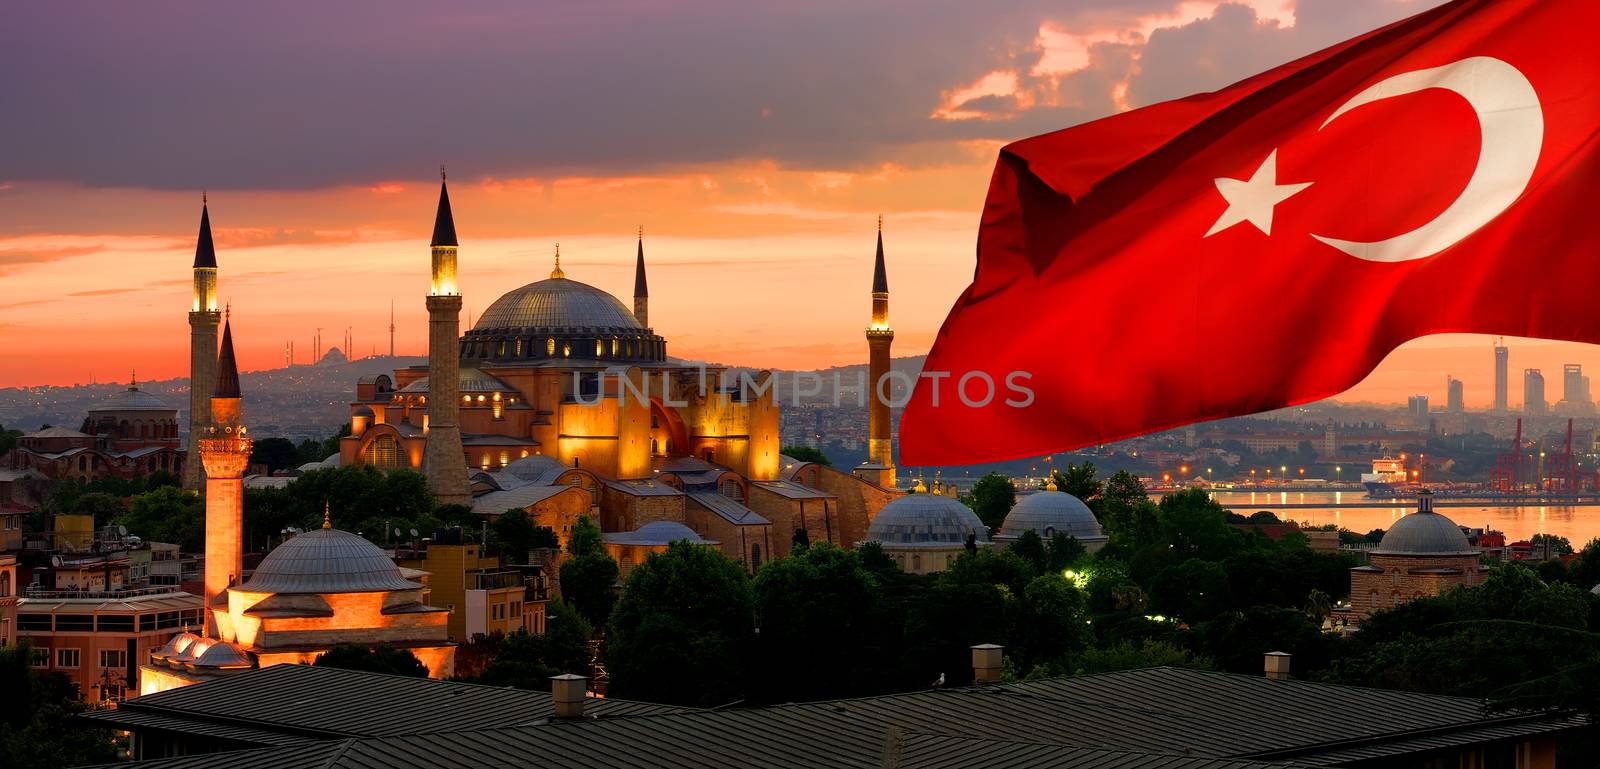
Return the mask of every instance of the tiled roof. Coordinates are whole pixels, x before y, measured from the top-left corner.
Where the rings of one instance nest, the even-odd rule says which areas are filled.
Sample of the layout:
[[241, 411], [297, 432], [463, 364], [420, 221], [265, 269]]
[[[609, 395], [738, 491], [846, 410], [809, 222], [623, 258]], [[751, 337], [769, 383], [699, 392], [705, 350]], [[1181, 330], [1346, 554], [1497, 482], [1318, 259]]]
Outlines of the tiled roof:
[[714, 491], [691, 491], [686, 494], [691, 500], [728, 521], [740, 525], [760, 525], [770, 523], [767, 519], [733, 499]]

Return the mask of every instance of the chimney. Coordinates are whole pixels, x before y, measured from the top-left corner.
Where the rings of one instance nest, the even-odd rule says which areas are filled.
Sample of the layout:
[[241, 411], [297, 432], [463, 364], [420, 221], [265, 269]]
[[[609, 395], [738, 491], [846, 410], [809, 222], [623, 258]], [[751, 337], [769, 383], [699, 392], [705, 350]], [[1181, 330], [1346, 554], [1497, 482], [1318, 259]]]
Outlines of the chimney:
[[1264, 658], [1264, 664], [1265, 676], [1270, 679], [1281, 680], [1290, 679], [1291, 654], [1287, 653], [1274, 651], [1265, 653]]
[[554, 708], [554, 718], [582, 718], [584, 714], [588, 678], [571, 673], [551, 676], [552, 686], [551, 694]]
[[988, 643], [971, 646], [975, 684], [993, 683], [1000, 681], [1003, 653], [1003, 646]]

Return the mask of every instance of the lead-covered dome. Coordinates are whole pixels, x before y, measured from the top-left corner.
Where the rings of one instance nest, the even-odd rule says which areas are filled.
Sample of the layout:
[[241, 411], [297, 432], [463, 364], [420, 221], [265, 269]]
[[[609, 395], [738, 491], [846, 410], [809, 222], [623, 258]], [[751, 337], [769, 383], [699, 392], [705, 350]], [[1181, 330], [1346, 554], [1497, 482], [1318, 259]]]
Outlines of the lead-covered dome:
[[88, 413], [139, 411], [168, 411], [176, 413], [176, 409], [155, 396], [139, 389], [135, 385], [109, 396], [88, 409]]
[[1371, 553], [1382, 555], [1475, 555], [1481, 552], [1471, 546], [1465, 534], [1453, 520], [1429, 510], [1408, 514], [1397, 521], [1383, 536], [1377, 548]]
[[636, 319], [631, 310], [617, 298], [596, 287], [560, 276], [531, 283], [506, 293], [493, 302], [462, 339], [462, 359], [502, 362], [530, 361], [537, 362], [561, 361], [571, 359], [657, 362], [665, 359], [664, 342]]
[[1032, 530], [1047, 541], [1058, 533], [1068, 534], [1083, 542], [1106, 540], [1097, 519], [1087, 505], [1073, 495], [1053, 490], [1039, 490], [1021, 496], [1005, 518], [997, 539], [1004, 541], [1017, 539], [1026, 531]]
[[891, 547], [943, 547], [964, 545], [969, 535], [974, 535], [977, 543], [990, 543], [988, 529], [969, 507], [954, 499], [938, 495], [918, 493], [902, 497], [891, 502], [881, 509], [869, 527], [866, 539]]
[[371, 592], [420, 589], [422, 585], [404, 578], [399, 568], [384, 551], [359, 535], [326, 527], [295, 536], [268, 554], [240, 589], [247, 592], [294, 594]]

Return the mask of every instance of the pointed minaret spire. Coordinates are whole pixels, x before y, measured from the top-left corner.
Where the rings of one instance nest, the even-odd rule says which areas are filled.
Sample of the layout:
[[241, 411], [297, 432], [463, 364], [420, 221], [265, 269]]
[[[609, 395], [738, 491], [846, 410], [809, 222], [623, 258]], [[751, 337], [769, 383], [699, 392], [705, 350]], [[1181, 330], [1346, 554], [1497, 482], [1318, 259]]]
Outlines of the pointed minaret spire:
[[642, 242], [642, 224], [638, 232], [638, 239], [634, 296], [634, 315], [641, 326], [649, 328], [648, 313], [648, 292], [645, 263]]
[[431, 242], [431, 246], [459, 246], [457, 239], [453, 216], [448, 195], [445, 170], [442, 164], [440, 168], [441, 178], [441, 190], [436, 215], [436, 220]]
[[240, 384], [231, 334], [231, 323], [225, 323], [217, 363], [217, 374], [212, 398], [232, 398], [236, 399], [241, 397]]
[[216, 269], [217, 265], [213, 239], [209, 218], [208, 205], [204, 192], [202, 213], [193, 268], [205, 268]]
[[565, 277], [560, 265], [560, 258], [559, 243], [555, 243], [555, 254], [554, 267], [550, 275], [550, 279], [560, 279]]
[[881, 213], [878, 217], [876, 256], [872, 293], [888, 293], [887, 283], [882, 232], [883, 218]]

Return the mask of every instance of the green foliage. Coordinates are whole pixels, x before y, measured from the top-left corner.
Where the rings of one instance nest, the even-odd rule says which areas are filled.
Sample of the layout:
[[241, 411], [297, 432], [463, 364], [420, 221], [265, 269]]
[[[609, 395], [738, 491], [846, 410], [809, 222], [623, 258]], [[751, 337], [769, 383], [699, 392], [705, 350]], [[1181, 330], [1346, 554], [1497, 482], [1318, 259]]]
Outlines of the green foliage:
[[546, 633], [536, 635], [520, 630], [509, 635], [479, 636], [468, 647], [484, 647], [490, 658], [479, 675], [461, 679], [489, 685], [548, 691], [551, 687], [550, 676], [571, 673], [587, 676], [591, 674], [589, 639], [594, 630], [571, 605], [559, 599], [553, 599], [546, 604]]
[[552, 529], [536, 525], [524, 509], [512, 508], [499, 515], [488, 527], [490, 543], [497, 547], [502, 557], [511, 563], [526, 563], [528, 552], [535, 547], [554, 547], [556, 538]]
[[798, 445], [780, 447], [780, 454], [802, 461], [832, 467], [832, 462], [822, 450], [816, 448]]
[[997, 529], [1016, 502], [1016, 488], [1009, 478], [999, 473], [991, 472], [973, 484], [970, 494], [963, 499], [974, 511], [981, 521], [992, 530]]
[[1541, 550], [1548, 545], [1551, 555], [1566, 555], [1575, 552], [1568, 538], [1557, 535], [1541, 533], [1534, 535], [1529, 541]]
[[1036, 531], [1030, 529], [1025, 531], [1006, 549], [1026, 561], [1036, 572], [1046, 570], [1050, 557], [1044, 542]]
[[1068, 464], [1066, 471], [1054, 470], [1052, 477], [1058, 490], [1071, 495], [1087, 503], [1101, 495], [1101, 483], [1096, 476], [1097, 471], [1094, 464], [1087, 461], [1081, 465]]
[[866, 541], [857, 546], [855, 550], [861, 564], [867, 570], [876, 574], [894, 573], [899, 571], [899, 567], [895, 562], [883, 549], [881, 543], [874, 541]]
[[197, 494], [174, 487], [165, 486], [133, 498], [128, 510], [115, 519], [116, 523], [126, 527], [129, 532], [147, 541], [175, 543], [185, 552], [198, 552], [203, 549], [204, 527], [204, 502]]
[[265, 465], [269, 473], [299, 466], [298, 452], [294, 443], [287, 438], [277, 437], [268, 437], [254, 440], [250, 460], [252, 464]]
[[1023, 652], [1035, 661], [1043, 662], [1081, 651], [1089, 644], [1090, 636], [1086, 622], [1086, 597], [1068, 580], [1059, 574], [1040, 575], [1030, 581], [1024, 590], [1017, 636]]
[[341, 644], [333, 647], [316, 659], [313, 666], [334, 668], [417, 677], [428, 677], [427, 667], [408, 650], [386, 645], [371, 647], [354, 644]]
[[245, 527], [251, 543], [279, 537], [285, 525], [310, 530], [320, 526], [325, 505], [329, 511], [333, 527], [362, 534], [375, 542], [389, 542], [394, 527], [406, 532], [415, 527], [424, 537], [445, 525], [434, 513], [434, 501], [423, 474], [404, 469], [383, 472], [369, 465], [352, 465], [310, 471], [296, 478], [283, 489], [282, 494], [254, 493], [268, 490], [247, 490], [245, 497]]
[[1531, 570], [1517, 563], [1496, 565], [1478, 588], [1456, 588], [1436, 597], [1416, 599], [1370, 617], [1322, 677], [1347, 683], [1465, 696], [1498, 698], [1526, 707], [1565, 707], [1600, 713], [1600, 690], [1587, 686], [1600, 665], [1600, 637], [1589, 629], [1595, 599], [1582, 589], [1566, 584], [1543, 584]]
[[1050, 571], [1060, 571], [1068, 568], [1076, 564], [1087, 556], [1087, 551], [1083, 544], [1073, 536], [1064, 532], [1055, 532], [1051, 538], [1048, 549], [1048, 557], [1046, 569]]
[[665, 552], [655, 553], [631, 571], [624, 594], [610, 621], [605, 653], [612, 678], [610, 693], [616, 697], [697, 706], [723, 705], [743, 697], [754, 638], [754, 600], [750, 582], [742, 566], [712, 548], [675, 541]]
[[1105, 647], [1087, 649], [1073, 660], [1071, 672], [1079, 675], [1120, 671], [1162, 666], [1196, 669], [1212, 669], [1212, 663], [1208, 658], [1197, 656], [1189, 651], [1169, 642], [1147, 639], [1137, 643], [1126, 641]]
[[24, 434], [22, 430], [8, 429], [0, 425], [0, 455], [4, 455], [14, 449], [19, 438]]
[[809, 532], [804, 528], [795, 528], [791, 541], [791, 550], [803, 550], [810, 546]]
[[0, 766], [21, 769], [42, 769], [112, 762], [116, 757], [116, 745], [108, 731], [91, 726], [75, 717], [89, 708], [78, 697], [69, 680], [61, 672], [42, 673], [31, 668], [32, 647], [26, 639], [13, 646], [0, 648], [0, 721]]
[[1303, 611], [1293, 608], [1266, 606], [1258, 606], [1239, 611], [1229, 611], [1195, 627], [1195, 646], [1212, 658], [1217, 669], [1240, 674], [1257, 675], [1262, 674], [1263, 658], [1267, 652], [1280, 651], [1292, 654], [1296, 665], [1307, 670], [1318, 670], [1328, 664], [1336, 638], [1321, 631], [1320, 623], [1309, 618]]
[[600, 529], [585, 516], [579, 516], [570, 533], [567, 549], [572, 555], [561, 564], [559, 574], [561, 595], [592, 625], [601, 626], [607, 622], [616, 603], [616, 585], [619, 574], [618, 565], [604, 551]]
[[108, 493], [95, 491], [85, 493], [75, 499], [69, 512], [76, 514], [92, 515], [96, 526], [103, 526], [112, 522], [128, 510], [121, 499]]
[[879, 658], [887, 651], [889, 628], [885, 625], [878, 579], [861, 564], [857, 554], [822, 541], [762, 566], [753, 583], [754, 597], [761, 621], [757, 655], [753, 659], [754, 697], [768, 702], [809, 700], [873, 693]]

